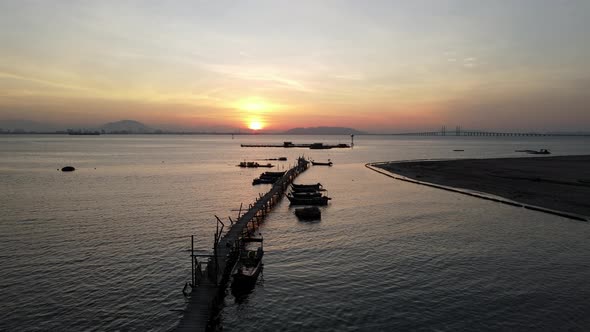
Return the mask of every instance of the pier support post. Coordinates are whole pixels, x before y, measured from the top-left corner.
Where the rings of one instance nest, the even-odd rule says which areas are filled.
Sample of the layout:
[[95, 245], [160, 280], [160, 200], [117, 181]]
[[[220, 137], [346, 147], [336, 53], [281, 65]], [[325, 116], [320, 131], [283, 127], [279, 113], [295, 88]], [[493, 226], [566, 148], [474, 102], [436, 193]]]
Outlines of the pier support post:
[[194, 235], [191, 235], [191, 287], [196, 287], [195, 276], [196, 275], [195, 270], [195, 265], [194, 246]]

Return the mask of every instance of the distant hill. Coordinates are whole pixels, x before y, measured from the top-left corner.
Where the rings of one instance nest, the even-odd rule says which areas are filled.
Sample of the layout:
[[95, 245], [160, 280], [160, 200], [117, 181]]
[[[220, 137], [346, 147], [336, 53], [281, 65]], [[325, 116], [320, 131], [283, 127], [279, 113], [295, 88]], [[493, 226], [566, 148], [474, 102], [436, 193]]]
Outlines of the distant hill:
[[355, 135], [362, 134], [366, 134], [365, 132], [359, 131], [352, 128], [340, 127], [310, 127], [306, 128], [294, 128], [286, 131], [282, 134], [299, 135], [349, 135], [353, 134]]
[[102, 130], [106, 133], [117, 134], [141, 134], [154, 133], [156, 130], [143, 124], [143, 123], [133, 120], [122, 120], [120, 121], [107, 123], [103, 125], [98, 129]]

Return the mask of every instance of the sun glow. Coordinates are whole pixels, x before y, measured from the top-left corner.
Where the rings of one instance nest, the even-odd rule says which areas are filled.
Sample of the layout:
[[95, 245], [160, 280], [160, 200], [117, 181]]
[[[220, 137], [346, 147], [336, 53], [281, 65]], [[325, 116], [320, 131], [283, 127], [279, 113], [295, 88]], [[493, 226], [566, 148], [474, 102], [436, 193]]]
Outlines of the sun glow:
[[264, 124], [261, 120], [257, 119], [250, 119], [248, 122], [248, 128], [256, 131], [261, 129], [264, 128]]

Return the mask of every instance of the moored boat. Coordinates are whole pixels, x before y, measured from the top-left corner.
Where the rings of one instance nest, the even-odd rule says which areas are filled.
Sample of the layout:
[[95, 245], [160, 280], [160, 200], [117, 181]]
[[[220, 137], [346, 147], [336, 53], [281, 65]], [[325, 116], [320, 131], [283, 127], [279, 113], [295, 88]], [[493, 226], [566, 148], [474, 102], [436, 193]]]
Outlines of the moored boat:
[[265, 184], [273, 184], [279, 179], [277, 178], [256, 178], [252, 180], [252, 185]]
[[533, 150], [527, 151], [527, 153], [532, 154], [550, 154], [550, 151], [546, 149], [541, 149], [538, 151]]
[[321, 219], [321, 211], [318, 207], [314, 206], [313, 207], [309, 207], [299, 208], [295, 209], [295, 214], [299, 219], [308, 221], [319, 220]]
[[287, 197], [292, 205], [306, 205], [323, 206], [327, 205], [329, 200], [331, 200], [331, 198], [326, 196], [315, 197], [309, 198], [301, 198], [295, 197], [291, 194], [287, 194]]
[[551, 154], [551, 152], [549, 150], [545, 149], [541, 149], [539, 150], [515, 150], [515, 152], [525, 152], [529, 154]]
[[329, 145], [325, 145], [322, 143], [313, 143], [308, 147], [311, 149], [330, 149], [334, 146]]
[[240, 162], [240, 164], [236, 166], [239, 166], [237, 167], [250, 168], [266, 167], [270, 168], [275, 166], [269, 163], [265, 164], [260, 164], [256, 162]]
[[[231, 273], [233, 280], [232, 287], [240, 287], [254, 284], [260, 273], [262, 268], [263, 246], [263, 238], [248, 238], [242, 240], [242, 246], [240, 249], [238, 259]], [[255, 249], [248, 249], [246, 244], [256, 242], [260, 243], [260, 246]]]
[[321, 162], [311, 161], [312, 165], [317, 166], [331, 166], [334, 164], [330, 161], [326, 162]]
[[261, 174], [261, 177], [282, 177], [286, 172], [284, 171], [274, 172], [268, 171]]
[[322, 193], [316, 191], [304, 192], [299, 192], [291, 191], [291, 195], [296, 198], [308, 198], [321, 197], [322, 195]]
[[284, 171], [282, 172], [272, 172], [268, 171], [263, 173], [258, 177], [260, 178], [255, 178], [252, 183], [252, 185], [263, 184], [272, 184], [274, 183], [282, 177], [285, 173]]
[[321, 188], [322, 189], [318, 189], [311, 187], [303, 187], [295, 188], [297, 187], [293, 187], [291, 188], [292, 192], [301, 193], [310, 193], [322, 191], [325, 191], [325, 189]]
[[322, 184], [321, 183], [311, 184], [297, 184], [293, 183], [291, 184], [292, 188], [300, 189], [298, 188], [305, 188], [314, 189], [318, 190], [322, 188]]

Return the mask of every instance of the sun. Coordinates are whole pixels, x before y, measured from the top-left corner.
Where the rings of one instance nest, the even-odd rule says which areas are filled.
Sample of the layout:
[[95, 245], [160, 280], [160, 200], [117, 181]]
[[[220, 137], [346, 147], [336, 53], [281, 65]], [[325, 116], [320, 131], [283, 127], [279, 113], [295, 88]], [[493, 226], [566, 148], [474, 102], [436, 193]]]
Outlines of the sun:
[[265, 126], [264, 125], [260, 120], [256, 119], [251, 119], [248, 124], [248, 128], [256, 131], [261, 129]]

